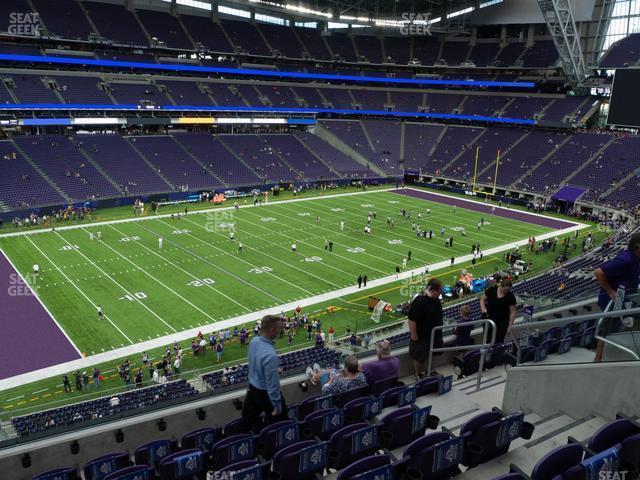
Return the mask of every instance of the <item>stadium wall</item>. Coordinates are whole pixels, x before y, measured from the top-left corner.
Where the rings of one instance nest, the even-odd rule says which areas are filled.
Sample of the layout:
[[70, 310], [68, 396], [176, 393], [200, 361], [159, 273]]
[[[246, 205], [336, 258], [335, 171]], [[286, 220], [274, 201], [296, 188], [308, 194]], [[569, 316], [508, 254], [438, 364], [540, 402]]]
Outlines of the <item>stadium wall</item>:
[[502, 408], [508, 411], [520, 409], [524, 411], [533, 411], [542, 416], [559, 412], [570, 412], [574, 418], [595, 414], [599, 414], [608, 418], [615, 418], [617, 412], [633, 416], [638, 415], [638, 398], [640, 398], [640, 365], [636, 362], [610, 362], [595, 364], [578, 364], [540, 365], [526, 366], [510, 369], [508, 373]]

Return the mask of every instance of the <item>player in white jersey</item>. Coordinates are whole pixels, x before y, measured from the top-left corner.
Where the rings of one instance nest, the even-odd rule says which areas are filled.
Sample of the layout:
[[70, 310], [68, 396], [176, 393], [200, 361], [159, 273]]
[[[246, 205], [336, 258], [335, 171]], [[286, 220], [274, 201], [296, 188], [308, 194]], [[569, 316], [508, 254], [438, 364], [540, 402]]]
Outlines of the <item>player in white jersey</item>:
[[296, 253], [297, 249], [297, 245], [294, 243], [292, 243], [291, 248], [292, 252], [295, 253]]
[[340, 231], [344, 231], [344, 221], [341, 221], [340, 224]]
[[158, 246], [159, 250], [162, 250], [163, 246], [163, 239], [164, 238], [160, 237], [158, 239]]
[[402, 268], [403, 270], [406, 269], [407, 265], [407, 258], [405, 258], [407, 257], [403, 258], [402, 263]]

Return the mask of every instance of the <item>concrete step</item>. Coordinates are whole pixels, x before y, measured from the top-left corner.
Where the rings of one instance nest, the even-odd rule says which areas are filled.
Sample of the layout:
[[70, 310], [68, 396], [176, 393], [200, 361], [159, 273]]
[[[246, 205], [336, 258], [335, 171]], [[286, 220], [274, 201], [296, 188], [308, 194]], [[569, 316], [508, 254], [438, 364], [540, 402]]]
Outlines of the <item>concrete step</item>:
[[[566, 444], [569, 435], [581, 441], [589, 438], [598, 428], [609, 421], [603, 417], [591, 416], [575, 420], [565, 415], [561, 415], [549, 423], [557, 427], [541, 435], [534, 431], [534, 437], [518, 446], [516, 442], [512, 443], [512, 447], [508, 453], [495, 460], [468, 470], [456, 478], [463, 480], [487, 480], [509, 472], [509, 464], [514, 464], [527, 473], [531, 472], [536, 463], [546, 454], [553, 449]], [[567, 419], [571, 420], [568, 424]]]

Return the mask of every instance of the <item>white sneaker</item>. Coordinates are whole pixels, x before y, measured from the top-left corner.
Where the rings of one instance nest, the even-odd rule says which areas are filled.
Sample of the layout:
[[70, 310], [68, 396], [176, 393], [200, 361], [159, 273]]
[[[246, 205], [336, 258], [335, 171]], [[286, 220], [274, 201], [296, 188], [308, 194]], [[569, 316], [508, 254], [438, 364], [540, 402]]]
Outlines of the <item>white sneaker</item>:
[[306, 370], [306, 375], [311, 383], [314, 385], [315, 385], [318, 383], [314, 380], [313, 375], [314, 377], [314, 372], [312, 368], [311, 367], [307, 367]]
[[321, 369], [320, 365], [318, 363], [314, 363], [313, 367], [312, 367], [314, 372], [316, 373], [320, 373]]

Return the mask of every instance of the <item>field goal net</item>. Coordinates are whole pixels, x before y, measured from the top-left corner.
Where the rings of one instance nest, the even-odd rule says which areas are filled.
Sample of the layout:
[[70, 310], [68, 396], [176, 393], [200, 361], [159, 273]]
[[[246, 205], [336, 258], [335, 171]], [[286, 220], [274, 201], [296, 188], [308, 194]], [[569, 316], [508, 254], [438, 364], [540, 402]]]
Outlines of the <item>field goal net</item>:
[[382, 315], [386, 308], [391, 305], [389, 303], [382, 300], [379, 300], [374, 307], [372, 313], [371, 320], [376, 323], [379, 323]]

